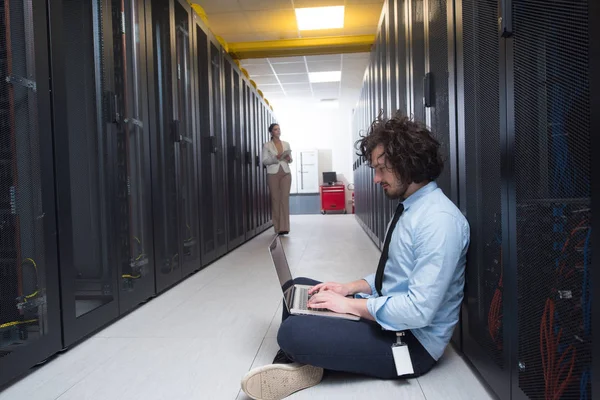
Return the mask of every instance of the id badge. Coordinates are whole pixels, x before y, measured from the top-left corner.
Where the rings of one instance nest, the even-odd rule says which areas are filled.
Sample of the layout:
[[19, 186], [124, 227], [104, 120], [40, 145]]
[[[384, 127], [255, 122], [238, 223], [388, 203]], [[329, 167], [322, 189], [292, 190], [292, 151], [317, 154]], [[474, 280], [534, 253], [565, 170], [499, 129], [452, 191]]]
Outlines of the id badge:
[[392, 352], [398, 376], [409, 375], [414, 374], [414, 371], [411, 358], [407, 344], [401, 341], [401, 337], [404, 336], [404, 332], [397, 332], [397, 342], [392, 345]]

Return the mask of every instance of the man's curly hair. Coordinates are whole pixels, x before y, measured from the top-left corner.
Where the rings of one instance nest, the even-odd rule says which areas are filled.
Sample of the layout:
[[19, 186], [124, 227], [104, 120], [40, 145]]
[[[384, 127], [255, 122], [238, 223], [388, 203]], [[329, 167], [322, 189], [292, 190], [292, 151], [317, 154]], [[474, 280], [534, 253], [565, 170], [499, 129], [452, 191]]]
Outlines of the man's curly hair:
[[399, 112], [390, 119], [385, 119], [380, 115], [372, 124], [366, 136], [362, 136], [356, 143], [357, 155], [364, 157], [372, 166], [371, 154], [378, 145], [383, 145], [385, 159], [387, 163], [403, 183], [421, 183], [425, 181], [434, 181], [441, 174], [444, 163], [440, 153], [440, 144], [424, 124], [417, 122]]

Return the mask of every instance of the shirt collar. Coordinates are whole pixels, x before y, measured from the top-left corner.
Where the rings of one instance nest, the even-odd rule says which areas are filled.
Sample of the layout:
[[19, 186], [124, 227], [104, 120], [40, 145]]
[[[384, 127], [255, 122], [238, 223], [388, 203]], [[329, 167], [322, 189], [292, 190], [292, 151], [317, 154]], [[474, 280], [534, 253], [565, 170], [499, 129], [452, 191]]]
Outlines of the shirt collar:
[[424, 197], [438, 188], [437, 182], [433, 181], [421, 188], [411, 195], [405, 200], [401, 203], [404, 205], [404, 210], [407, 210], [410, 206], [414, 204]]

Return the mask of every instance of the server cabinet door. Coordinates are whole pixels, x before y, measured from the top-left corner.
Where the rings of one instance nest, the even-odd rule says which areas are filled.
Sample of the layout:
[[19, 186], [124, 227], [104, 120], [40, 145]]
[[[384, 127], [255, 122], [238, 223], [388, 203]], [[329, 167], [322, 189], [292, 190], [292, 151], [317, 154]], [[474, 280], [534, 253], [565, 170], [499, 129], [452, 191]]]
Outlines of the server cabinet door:
[[225, 182], [228, 189], [228, 249], [229, 251], [240, 245], [244, 239], [244, 233], [240, 225], [243, 214], [243, 209], [241, 192], [242, 188], [241, 171], [241, 166], [239, 157], [240, 151], [240, 143], [239, 126], [241, 118], [240, 115], [240, 77], [238, 72], [234, 68], [230, 61], [225, 61], [225, 78], [226, 98], [225, 103], [226, 121], [227, 143], [228, 150], [227, 159], [227, 177]]
[[212, 138], [215, 148], [212, 154], [213, 162], [213, 187], [220, 189], [213, 191], [213, 199], [215, 207], [213, 210], [213, 214], [215, 221], [215, 232], [216, 254], [218, 258], [227, 252], [227, 196], [228, 186], [226, 182], [225, 138], [223, 114], [222, 112], [223, 106], [223, 62], [221, 49], [211, 42], [209, 47], [211, 58], [212, 130]]
[[177, 103], [175, 133], [177, 166], [179, 170], [178, 179], [179, 237], [179, 257], [182, 268], [182, 275], [186, 276], [201, 268], [199, 224], [199, 209], [197, 179], [197, 156], [195, 143], [197, 139], [194, 116], [194, 106], [193, 85], [196, 78], [193, 74], [192, 59], [192, 35], [194, 34], [191, 15], [192, 11], [188, 3], [182, 0], [174, 1], [175, 59], [176, 64], [175, 85], [174, 90], [177, 97]]
[[2, 1], [0, 5], [0, 191], [0, 248], [2, 252], [0, 263], [0, 387], [61, 349], [61, 332], [55, 213], [51, 120], [47, 34], [46, 3], [29, 1], [15, 2]]
[[217, 259], [215, 232], [214, 209], [215, 211], [214, 194], [215, 188], [213, 184], [213, 156], [215, 149], [215, 144], [212, 138], [211, 119], [211, 72], [208, 36], [198, 20], [195, 26], [196, 34], [195, 44], [196, 68], [196, 79], [198, 106], [197, 123], [200, 139], [199, 147], [200, 159], [200, 171], [199, 175], [200, 185], [201, 217], [202, 265], [206, 265]]
[[591, 266], [592, 253], [591, 196], [592, 173], [591, 166], [591, 113], [590, 98], [599, 94], [590, 92], [590, 74], [588, 50], [590, 46], [590, 23], [596, 22], [588, 13], [589, 1], [557, 2], [553, 8], [542, 2], [513, 0], [512, 23], [514, 34], [507, 44], [507, 61], [509, 78], [508, 95], [509, 124], [509, 148], [514, 148], [514, 154], [510, 154], [514, 184], [514, 204], [509, 205], [513, 219], [511, 223], [511, 248], [515, 250], [517, 312], [511, 313], [507, 322], [515, 339], [513, 349], [513, 398], [593, 399], [591, 372], [593, 360]]
[[[264, 178], [263, 185], [261, 189], [262, 209], [262, 222], [263, 228], [266, 228], [269, 220], [269, 216], [268, 211], [267, 184], [266, 167], [261, 165], [262, 174]], [[261, 145], [267, 141], [266, 131], [268, 133], [268, 122], [266, 109], [265, 105], [261, 101], [260, 106], [261, 114], [260, 135], [260, 139]]]
[[155, 276], [154, 272], [150, 169], [150, 147], [147, 132], [148, 110], [147, 106], [146, 45], [146, 41], [143, 35], [145, 10], [144, 2], [139, 0], [111, 0], [113, 48], [112, 50], [114, 82], [117, 108], [121, 112], [110, 151], [115, 154], [115, 172], [112, 183], [115, 187], [116, 203], [115, 214], [116, 226], [116, 256], [118, 268], [120, 313], [124, 313], [155, 294]]
[[497, 28], [497, 2], [493, 0], [463, 0], [457, 11], [457, 20], [462, 22], [462, 35], [457, 36], [458, 54], [459, 120], [461, 180], [460, 207], [465, 211], [471, 227], [471, 242], [467, 261], [466, 288], [466, 299], [463, 312], [463, 337], [464, 351], [501, 398], [510, 398], [510, 367], [507, 360], [507, 333], [508, 326], [504, 323], [507, 315], [503, 294], [505, 263], [502, 256], [504, 239], [502, 225], [503, 211], [502, 207], [501, 154], [501, 130], [500, 47], [501, 40]]
[[437, 180], [438, 185], [448, 197], [458, 204], [458, 190], [456, 178], [457, 169], [456, 154], [455, 106], [454, 97], [450, 97], [451, 91], [454, 95], [454, 58], [452, 25], [453, 17], [453, 3], [446, 0], [425, 0], [425, 29], [426, 35], [424, 44], [425, 56], [425, 63], [424, 76], [415, 76], [415, 84], [424, 86], [423, 101], [425, 109], [426, 121], [432, 132], [441, 145], [441, 152], [446, 164]]
[[254, 208], [253, 211], [253, 224], [258, 234], [261, 227], [260, 219], [261, 217], [261, 202], [259, 196], [260, 188], [263, 183], [263, 174], [262, 165], [260, 161], [260, 156], [262, 147], [262, 143], [260, 143], [259, 132], [259, 114], [257, 93], [251, 91], [252, 104], [253, 126], [252, 138], [253, 146], [253, 171], [255, 179], [255, 183], [252, 189], [253, 193]]
[[62, 0], [53, 3], [51, 10], [51, 21], [55, 138], [56, 170], [61, 271], [61, 289], [64, 345], [69, 346], [118, 316], [117, 265], [114, 252], [116, 225], [117, 221], [113, 218], [116, 197], [112, 183], [116, 155], [112, 150], [117, 139], [117, 126], [120, 114], [116, 106], [112, 62], [113, 53], [112, 14], [109, 1], [93, 0], [84, 1]]
[[396, 82], [396, 108], [407, 116], [409, 113], [409, 83], [408, 62], [410, 58], [410, 51], [409, 40], [410, 36], [408, 32], [410, 26], [408, 22], [408, 0], [394, 0], [395, 26], [394, 36], [396, 39], [394, 65], [392, 72], [393, 76], [395, 70]]
[[412, 96], [411, 101], [412, 105], [411, 112], [415, 119], [422, 123], [427, 123], [424, 104], [424, 90], [425, 64], [425, 25], [424, 4], [426, 0], [407, 0], [410, 4], [410, 47], [411, 55], [410, 59], [411, 81], [411, 90]]
[[256, 203], [254, 196], [255, 185], [257, 184], [254, 165], [255, 160], [254, 155], [255, 142], [254, 141], [254, 104], [251, 90], [249, 86], [245, 84], [246, 114], [246, 127], [245, 131], [246, 143], [246, 179], [247, 219], [247, 240], [253, 237], [256, 233], [256, 225], [255, 221]]
[[157, 293], [163, 291], [182, 279], [180, 248], [181, 238], [179, 219], [180, 208], [178, 191], [179, 179], [179, 137], [178, 133], [181, 129], [175, 107], [177, 97], [174, 91], [177, 81], [177, 65], [175, 57], [175, 32], [172, 0], [151, 0], [151, 11], [146, 29], [152, 41], [152, 49], [148, 56], [149, 78], [149, 98], [151, 102], [150, 110], [153, 117], [151, 130], [152, 138], [152, 153], [154, 221], [155, 237], [155, 269]]

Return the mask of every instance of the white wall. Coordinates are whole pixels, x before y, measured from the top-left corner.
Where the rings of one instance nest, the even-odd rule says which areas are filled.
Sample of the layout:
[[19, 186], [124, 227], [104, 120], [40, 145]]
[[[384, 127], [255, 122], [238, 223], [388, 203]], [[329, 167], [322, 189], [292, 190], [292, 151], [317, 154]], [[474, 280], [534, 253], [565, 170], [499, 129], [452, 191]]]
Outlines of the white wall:
[[[320, 154], [319, 159], [319, 167], [321, 171], [321, 156], [331, 154], [331, 170], [344, 177], [347, 182], [353, 183], [352, 159], [353, 149], [351, 126], [352, 109], [342, 104], [338, 109], [324, 108], [318, 104], [300, 100], [286, 100], [277, 101], [275, 110], [277, 121], [280, 125], [282, 134], [282, 140], [289, 142], [293, 150], [312, 149], [318, 149]], [[329, 163], [329, 159], [323, 164], [323, 168]]]

